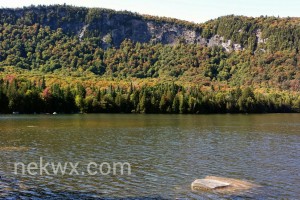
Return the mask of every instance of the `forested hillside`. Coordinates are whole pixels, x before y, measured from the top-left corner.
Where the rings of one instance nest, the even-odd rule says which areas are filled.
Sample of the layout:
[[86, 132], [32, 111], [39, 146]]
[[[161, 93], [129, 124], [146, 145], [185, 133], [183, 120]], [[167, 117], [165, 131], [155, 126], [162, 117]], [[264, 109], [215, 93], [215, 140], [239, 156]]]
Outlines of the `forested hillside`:
[[120, 13], [112, 10], [80, 8], [64, 5], [29, 7], [21, 9], [0, 9], [0, 114], [16, 111], [24, 113], [59, 112], [127, 112], [150, 113], [220, 113], [253, 112], [299, 112], [300, 102], [300, 56], [299, 52], [300, 42], [300, 18], [283, 18], [262, 16], [258, 18], [238, 16], [226, 16], [200, 24], [196, 24], [179, 20], [142, 15], [125, 11]]

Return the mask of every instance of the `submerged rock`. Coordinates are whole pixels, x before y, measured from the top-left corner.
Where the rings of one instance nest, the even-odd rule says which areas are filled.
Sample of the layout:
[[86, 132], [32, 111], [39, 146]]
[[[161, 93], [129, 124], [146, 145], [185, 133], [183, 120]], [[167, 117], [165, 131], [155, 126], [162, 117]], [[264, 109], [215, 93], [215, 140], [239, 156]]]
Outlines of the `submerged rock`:
[[196, 180], [191, 184], [192, 190], [205, 191], [212, 191], [220, 193], [232, 193], [230, 194], [244, 192], [253, 188], [259, 187], [259, 185], [247, 181], [236, 179], [222, 177], [208, 176], [203, 179], [198, 179]]

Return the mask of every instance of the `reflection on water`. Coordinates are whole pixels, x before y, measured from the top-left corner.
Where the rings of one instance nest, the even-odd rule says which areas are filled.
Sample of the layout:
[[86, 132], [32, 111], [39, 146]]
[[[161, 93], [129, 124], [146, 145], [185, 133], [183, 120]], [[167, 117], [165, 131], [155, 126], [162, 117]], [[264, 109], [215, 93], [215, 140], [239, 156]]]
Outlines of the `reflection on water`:
[[[123, 197], [130, 199], [221, 199], [225, 198], [234, 199], [244, 199], [248, 197], [258, 199], [276, 199], [280, 196], [291, 199], [297, 199], [300, 195], [299, 189], [300, 165], [299, 155], [300, 149], [300, 114], [273, 114], [271, 115], [62, 115], [50, 116], [36, 115], [0, 116], [0, 198], [73, 198], [81, 199], [106, 198], [111, 199]], [[131, 176], [111, 175], [107, 176], [69, 175], [59, 176], [45, 175], [41, 176], [19, 175], [13, 175], [13, 163], [18, 162], [30, 163], [39, 161], [40, 156], [51, 162], [79, 162], [83, 163], [94, 162], [130, 162], [132, 172]], [[264, 187], [238, 195], [222, 195], [204, 192], [192, 192], [190, 188], [191, 182], [198, 178], [211, 175], [250, 180]]]

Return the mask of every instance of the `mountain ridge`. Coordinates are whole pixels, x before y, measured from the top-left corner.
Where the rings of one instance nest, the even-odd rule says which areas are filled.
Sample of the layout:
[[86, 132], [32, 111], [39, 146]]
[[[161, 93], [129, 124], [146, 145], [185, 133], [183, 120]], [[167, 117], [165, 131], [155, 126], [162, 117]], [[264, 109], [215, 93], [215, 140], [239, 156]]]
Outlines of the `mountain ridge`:
[[[267, 41], [271, 35], [283, 30], [276, 30], [282, 26], [286, 30], [297, 28], [297, 33], [300, 32], [300, 18], [291, 18], [261, 17], [257, 18], [231, 15], [222, 17], [203, 23], [198, 24], [182, 20], [172, 18], [158, 17], [147, 15], [142, 15], [127, 11], [116, 11], [109, 9], [76, 7], [64, 5], [55, 5], [51, 6], [34, 6], [15, 9], [0, 9], [1, 23], [32, 25], [37, 24], [45, 26], [49, 26], [53, 31], [61, 27], [64, 33], [71, 35], [77, 35], [81, 39], [88, 37], [96, 37], [101, 38], [101, 48], [107, 48], [113, 46], [118, 47], [125, 39], [129, 39], [134, 42], [149, 43], [175, 44], [181, 42], [192, 44], [199, 44], [205, 46], [221, 46], [227, 51], [248, 49], [252, 51], [261, 50], [268, 51], [278, 38], [271, 41]], [[279, 50], [288, 49], [291, 41], [295, 42], [295, 37], [292, 33], [290, 38], [286, 39], [280, 38], [288, 45]], [[275, 29], [267, 27], [264, 23], [275, 24]], [[297, 52], [300, 45], [299, 39], [298, 37], [295, 45]], [[278, 50], [277, 45], [273, 45], [274, 50]], [[281, 25], [276, 26], [276, 23], [281, 23]], [[227, 28], [231, 30], [223, 31]], [[86, 31], [82, 32], [83, 28]]]

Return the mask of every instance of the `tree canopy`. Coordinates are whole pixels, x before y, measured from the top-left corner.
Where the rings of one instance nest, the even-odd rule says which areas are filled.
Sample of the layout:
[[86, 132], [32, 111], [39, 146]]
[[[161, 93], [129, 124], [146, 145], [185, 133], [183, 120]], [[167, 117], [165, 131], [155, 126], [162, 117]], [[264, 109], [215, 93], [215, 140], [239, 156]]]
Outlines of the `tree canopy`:
[[[300, 18], [261, 17], [255, 18], [240, 16], [226, 16], [200, 24], [196, 24], [179, 20], [142, 15], [126, 11], [118, 12], [106, 9], [74, 7], [65, 5], [56, 5], [52, 6], [35, 6], [18, 9], [0, 9], [0, 74], [1, 82], [0, 91], [1, 113], [11, 112], [15, 110], [26, 113], [39, 112], [118, 112], [163, 113], [268, 112], [299, 112], [300, 77], [300, 57], [299, 53], [300, 41]], [[113, 23], [125, 24], [128, 18], [138, 24], [142, 21], [160, 24], [156, 27], [183, 27], [201, 36], [206, 41], [217, 35], [223, 38], [224, 42], [229, 40], [234, 44], [241, 45], [242, 50], [229, 52], [219, 45], [212, 46], [188, 42], [183, 37], [175, 43], [167, 44], [145, 40], [143, 34], [134, 39], [126, 38], [119, 38], [120, 44], [114, 46], [117, 34], [112, 27], [106, 27], [105, 33], [109, 33], [103, 39], [102, 18], [118, 20]], [[80, 38], [80, 32], [87, 28], [85, 36]], [[140, 32], [145, 30], [142, 23]], [[163, 29], [169, 33], [173, 30]]]

